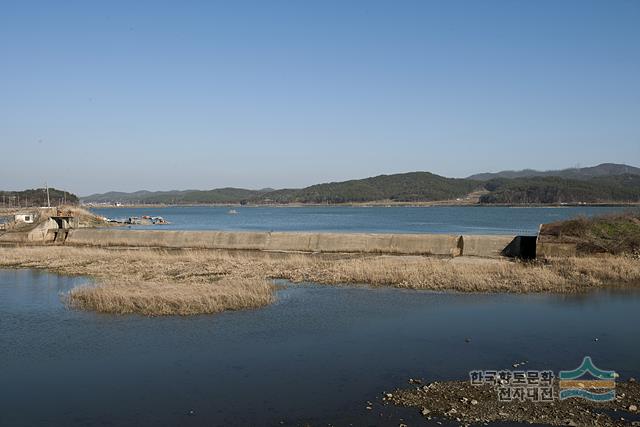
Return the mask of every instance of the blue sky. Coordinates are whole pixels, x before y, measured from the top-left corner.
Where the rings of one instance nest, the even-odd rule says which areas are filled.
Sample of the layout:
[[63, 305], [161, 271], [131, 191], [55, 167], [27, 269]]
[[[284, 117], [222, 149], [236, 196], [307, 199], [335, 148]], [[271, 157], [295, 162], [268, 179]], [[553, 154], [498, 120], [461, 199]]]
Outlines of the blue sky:
[[640, 164], [640, 1], [415, 1], [400, 1], [118, 2], [67, 1], [63, 2], [0, 1], [0, 188], [14, 190], [48, 184], [84, 195], [111, 190], [212, 188], [221, 187], [300, 187], [320, 182], [418, 170], [459, 177], [478, 172], [526, 168], [550, 169], [610, 162]]

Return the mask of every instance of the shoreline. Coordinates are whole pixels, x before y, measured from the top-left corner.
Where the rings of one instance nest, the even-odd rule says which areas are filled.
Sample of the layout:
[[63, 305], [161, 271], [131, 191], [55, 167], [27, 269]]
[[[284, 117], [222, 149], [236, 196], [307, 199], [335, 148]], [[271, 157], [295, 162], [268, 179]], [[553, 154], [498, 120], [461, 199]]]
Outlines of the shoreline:
[[274, 301], [276, 279], [288, 280], [293, 283], [310, 282], [322, 285], [362, 285], [421, 290], [492, 293], [576, 293], [599, 289], [640, 288], [640, 262], [635, 258], [623, 256], [571, 257], [528, 262], [470, 257], [443, 258], [415, 255], [342, 254], [318, 254], [211, 249], [166, 249], [112, 247], [106, 248], [58, 246], [0, 246], [0, 268], [28, 268], [45, 270], [61, 274], [92, 278], [91, 284], [75, 288], [65, 296], [65, 302], [72, 308], [115, 314], [135, 313], [150, 316], [207, 314], [266, 306]]
[[124, 204], [119, 206], [111, 205], [87, 204], [80, 204], [80, 206], [86, 209], [120, 209], [143, 208], [169, 208], [182, 207], [189, 208], [193, 207], [246, 208], [283, 208], [328, 207], [359, 207], [363, 208], [376, 207], [476, 207], [480, 208], [489, 207], [532, 208], [555, 208], [578, 207], [619, 207], [640, 208], [640, 203], [620, 203], [610, 202], [582, 204], [577, 203], [557, 204], [502, 204], [470, 203], [443, 201], [417, 202], [401, 202], [382, 201], [378, 202], [362, 202], [331, 204], [297, 203], [281, 204], [253, 204], [227, 203], [161, 204]]
[[[617, 396], [613, 401], [599, 402], [576, 398], [561, 400], [555, 399], [550, 402], [535, 402], [530, 400], [502, 402], [498, 400], [497, 388], [489, 385], [474, 386], [468, 381], [447, 381], [430, 383], [412, 379], [408, 380], [413, 387], [394, 390], [390, 393], [383, 393], [382, 404], [400, 407], [414, 408], [427, 420], [436, 420], [440, 419], [457, 422], [464, 425], [503, 422], [532, 423], [557, 426], [580, 426], [597, 425], [605, 427], [630, 426], [638, 425], [634, 419], [638, 417], [638, 402], [640, 402], [640, 386], [634, 378], [629, 378], [626, 382], [618, 381], [615, 386]], [[557, 392], [558, 386], [557, 380], [552, 386]]]

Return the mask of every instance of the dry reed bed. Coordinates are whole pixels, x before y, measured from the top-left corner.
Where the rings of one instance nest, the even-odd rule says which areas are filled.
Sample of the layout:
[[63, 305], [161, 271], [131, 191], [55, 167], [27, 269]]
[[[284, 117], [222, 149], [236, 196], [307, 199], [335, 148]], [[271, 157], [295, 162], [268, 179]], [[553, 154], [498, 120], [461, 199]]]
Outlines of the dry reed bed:
[[449, 259], [403, 256], [332, 256], [212, 250], [176, 250], [57, 247], [0, 247], [0, 267], [32, 268], [45, 269], [69, 275], [83, 275], [95, 278], [95, 284], [75, 288], [65, 297], [71, 307], [110, 313], [138, 313], [148, 315], [184, 315], [260, 307], [272, 303], [275, 290], [269, 279], [281, 278], [297, 282], [308, 281], [324, 284], [363, 284], [417, 289], [448, 290], [470, 292], [577, 292], [598, 287], [640, 285], [640, 261], [634, 258], [617, 256], [554, 259], [546, 262], [525, 263], [500, 260], [461, 258]]
[[118, 314], [137, 313], [145, 315], [190, 315], [261, 307], [273, 301], [272, 285], [263, 279], [228, 277], [210, 283], [190, 282], [119, 281], [108, 280], [96, 286], [82, 286], [71, 290], [68, 296], [68, 303], [75, 308]]

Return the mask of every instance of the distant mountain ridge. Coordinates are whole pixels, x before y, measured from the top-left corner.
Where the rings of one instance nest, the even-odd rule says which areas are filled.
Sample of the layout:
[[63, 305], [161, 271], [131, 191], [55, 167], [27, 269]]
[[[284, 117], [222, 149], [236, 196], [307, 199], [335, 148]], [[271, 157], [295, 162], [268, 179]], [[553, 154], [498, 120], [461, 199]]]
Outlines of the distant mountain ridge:
[[620, 164], [604, 163], [593, 167], [567, 169], [558, 171], [541, 171], [530, 170], [477, 174], [465, 179], [443, 177], [429, 172], [413, 172], [318, 184], [300, 189], [271, 189], [253, 190], [237, 188], [223, 188], [208, 190], [138, 191], [132, 193], [114, 192], [93, 195], [81, 198], [83, 203], [164, 204], [275, 204], [301, 203], [326, 204], [372, 202], [424, 202], [453, 200], [466, 198], [471, 193], [484, 193], [479, 201], [484, 204], [544, 204], [577, 203], [640, 203], [640, 168]]
[[273, 190], [272, 189], [254, 190], [227, 187], [223, 188], [208, 190], [182, 190], [160, 191], [152, 191], [142, 190], [130, 193], [122, 192], [109, 192], [100, 194], [96, 194], [81, 198], [82, 202], [87, 203], [123, 203], [152, 204], [156, 203], [163, 204], [216, 203], [236, 203], [248, 199], [252, 199]]
[[640, 168], [635, 167], [624, 164], [607, 163], [603, 163], [596, 166], [579, 168], [570, 168], [559, 170], [540, 171], [531, 169], [526, 169], [518, 171], [507, 170], [494, 173], [482, 173], [471, 175], [466, 179], [485, 181], [498, 178], [519, 178], [552, 176], [573, 179], [587, 179], [596, 177], [628, 174], [635, 175], [640, 175]]
[[230, 203], [331, 203], [362, 202], [382, 200], [403, 201], [425, 201], [444, 200], [463, 196], [478, 188], [480, 183], [463, 179], [447, 178], [427, 172], [412, 172], [403, 174], [385, 175], [362, 179], [313, 185], [302, 189], [274, 189], [251, 190], [236, 188], [226, 188], [207, 190], [158, 191], [154, 192], [143, 190], [131, 193], [113, 192], [88, 196], [81, 199], [85, 203], [135, 203], [144, 204], [163, 203], [167, 204]]

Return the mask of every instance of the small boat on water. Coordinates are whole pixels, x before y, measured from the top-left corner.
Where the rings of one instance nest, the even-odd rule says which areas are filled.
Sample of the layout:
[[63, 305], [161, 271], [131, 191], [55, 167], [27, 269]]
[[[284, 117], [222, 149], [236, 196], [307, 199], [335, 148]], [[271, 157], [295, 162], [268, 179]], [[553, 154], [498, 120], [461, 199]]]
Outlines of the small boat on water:
[[169, 224], [169, 222], [162, 217], [158, 216], [154, 216], [156, 217], [151, 217], [152, 224], [155, 225], [162, 225]]
[[166, 225], [171, 223], [160, 216], [144, 216], [142, 217], [130, 217], [126, 219], [106, 219], [107, 222], [114, 223], [132, 225]]
[[226, 213], [230, 215], [235, 215], [239, 213], [234, 209], [231, 209]]

